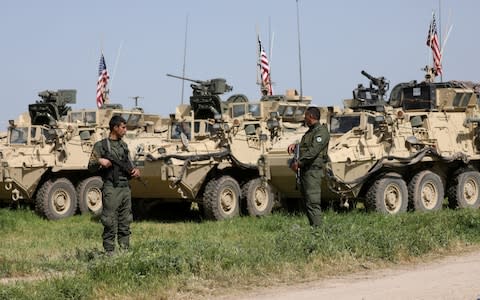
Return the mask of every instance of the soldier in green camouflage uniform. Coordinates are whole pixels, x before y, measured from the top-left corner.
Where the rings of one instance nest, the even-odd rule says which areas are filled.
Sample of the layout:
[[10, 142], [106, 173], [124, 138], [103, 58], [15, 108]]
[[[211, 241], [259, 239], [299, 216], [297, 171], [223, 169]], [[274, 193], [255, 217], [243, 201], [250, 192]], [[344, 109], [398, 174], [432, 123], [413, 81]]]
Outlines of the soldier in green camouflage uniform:
[[90, 159], [88, 167], [91, 172], [98, 172], [101, 176], [103, 180], [101, 221], [104, 226], [104, 230], [102, 235], [103, 241], [103, 247], [108, 255], [112, 255], [115, 248], [115, 238], [118, 237], [118, 243], [121, 249], [129, 249], [129, 240], [131, 233], [130, 228], [130, 224], [133, 220], [131, 202], [131, 192], [128, 180], [133, 177], [140, 177], [139, 169], [134, 167], [130, 160], [128, 148], [125, 142], [121, 140], [126, 132], [126, 122], [124, 118], [120, 116], [113, 116], [109, 122], [110, 132], [109, 137], [95, 143]]
[[[305, 113], [305, 122], [309, 129], [304, 135], [299, 145], [299, 158], [291, 164], [291, 169], [296, 172], [300, 169], [301, 192], [304, 199], [306, 210], [310, 225], [314, 227], [320, 226], [322, 222], [321, 215], [321, 181], [324, 170], [323, 170], [326, 157], [327, 148], [330, 137], [327, 127], [319, 123], [320, 115], [320, 111], [315, 107], [309, 107]], [[296, 144], [290, 144], [287, 151], [291, 154], [295, 151]]]

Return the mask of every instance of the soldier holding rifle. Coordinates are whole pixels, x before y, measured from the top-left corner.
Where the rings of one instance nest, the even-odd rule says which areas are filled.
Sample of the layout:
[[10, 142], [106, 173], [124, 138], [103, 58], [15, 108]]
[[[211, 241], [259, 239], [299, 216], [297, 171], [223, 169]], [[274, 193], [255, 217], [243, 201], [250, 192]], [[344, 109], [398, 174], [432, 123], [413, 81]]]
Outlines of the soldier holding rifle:
[[302, 193], [306, 210], [310, 225], [314, 228], [318, 227], [322, 224], [321, 213], [321, 180], [324, 170], [323, 170], [326, 159], [327, 148], [330, 137], [327, 127], [319, 123], [320, 115], [319, 109], [315, 107], [309, 107], [305, 113], [305, 123], [309, 128], [302, 138], [300, 144], [292, 144], [288, 146], [288, 153], [291, 154], [298, 150], [290, 166], [291, 169], [299, 175], [300, 188]]
[[140, 174], [139, 169], [134, 167], [129, 157], [129, 151], [127, 145], [122, 139], [127, 130], [126, 125], [126, 120], [122, 117], [117, 115], [112, 117], [109, 123], [110, 131], [109, 137], [95, 143], [88, 167], [90, 171], [99, 173], [103, 180], [102, 203], [103, 207], [101, 217], [101, 221], [104, 226], [104, 230], [102, 235], [103, 241], [103, 246], [107, 255], [112, 255], [115, 248], [115, 239], [117, 235], [119, 247], [125, 250], [129, 249], [129, 240], [131, 233], [130, 228], [130, 224], [133, 220], [131, 200], [131, 192], [128, 180], [133, 177], [139, 178]]

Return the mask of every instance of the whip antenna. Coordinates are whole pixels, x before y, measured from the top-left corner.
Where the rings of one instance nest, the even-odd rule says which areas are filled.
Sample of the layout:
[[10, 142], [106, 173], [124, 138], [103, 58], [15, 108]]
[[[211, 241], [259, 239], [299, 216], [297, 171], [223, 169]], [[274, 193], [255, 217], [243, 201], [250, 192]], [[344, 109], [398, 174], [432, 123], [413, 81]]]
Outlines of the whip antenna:
[[[183, 66], [182, 73], [182, 77], [185, 77], [186, 60], [187, 46], [187, 42], [188, 24], [188, 15], [187, 13], [186, 18], [185, 32], [184, 49]], [[182, 83], [181, 98], [181, 104], [183, 104], [184, 94], [184, 87], [185, 79], [182, 79]]]
[[302, 71], [301, 52], [300, 33], [299, 11], [299, 9], [298, 0], [296, 0], [296, 4], [297, 20], [297, 26], [298, 46], [298, 51], [299, 67], [300, 87], [300, 100], [302, 100], [303, 96], [302, 77]]

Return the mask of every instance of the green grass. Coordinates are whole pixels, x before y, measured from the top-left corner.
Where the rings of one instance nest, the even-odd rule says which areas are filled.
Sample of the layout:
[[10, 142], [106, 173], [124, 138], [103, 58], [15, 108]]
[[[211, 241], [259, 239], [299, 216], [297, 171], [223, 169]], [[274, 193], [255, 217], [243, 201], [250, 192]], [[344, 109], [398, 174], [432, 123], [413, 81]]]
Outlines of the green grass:
[[430, 214], [412, 213], [391, 216], [358, 212], [339, 214], [329, 211], [324, 214], [324, 225], [320, 230], [312, 231], [303, 215], [286, 215], [279, 213], [263, 218], [241, 218], [220, 222], [187, 222], [163, 223], [159, 221], [137, 222], [132, 224], [132, 250], [112, 257], [104, 257], [101, 250], [101, 239], [102, 225], [97, 221], [85, 215], [55, 222], [47, 221], [26, 210], [11, 211], [3, 208], [0, 212], [0, 278], [24, 278], [28, 280], [0, 285], [0, 299], [69, 299], [124, 298], [146, 299], [151, 298], [207, 298], [232, 288], [236, 289], [286, 282], [307, 280], [369, 268], [420, 260], [429, 257], [450, 253], [459, 253], [480, 242], [480, 211], [468, 210], [446, 210]]

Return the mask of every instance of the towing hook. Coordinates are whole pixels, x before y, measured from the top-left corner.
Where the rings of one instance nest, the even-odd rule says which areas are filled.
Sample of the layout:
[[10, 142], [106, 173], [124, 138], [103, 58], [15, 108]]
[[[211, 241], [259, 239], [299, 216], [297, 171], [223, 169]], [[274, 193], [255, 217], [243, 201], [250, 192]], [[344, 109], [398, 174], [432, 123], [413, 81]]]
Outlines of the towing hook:
[[13, 201], [16, 201], [21, 198], [20, 195], [20, 194], [19, 190], [15, 189], [12, 191], [12, 195], [11, 196]]

